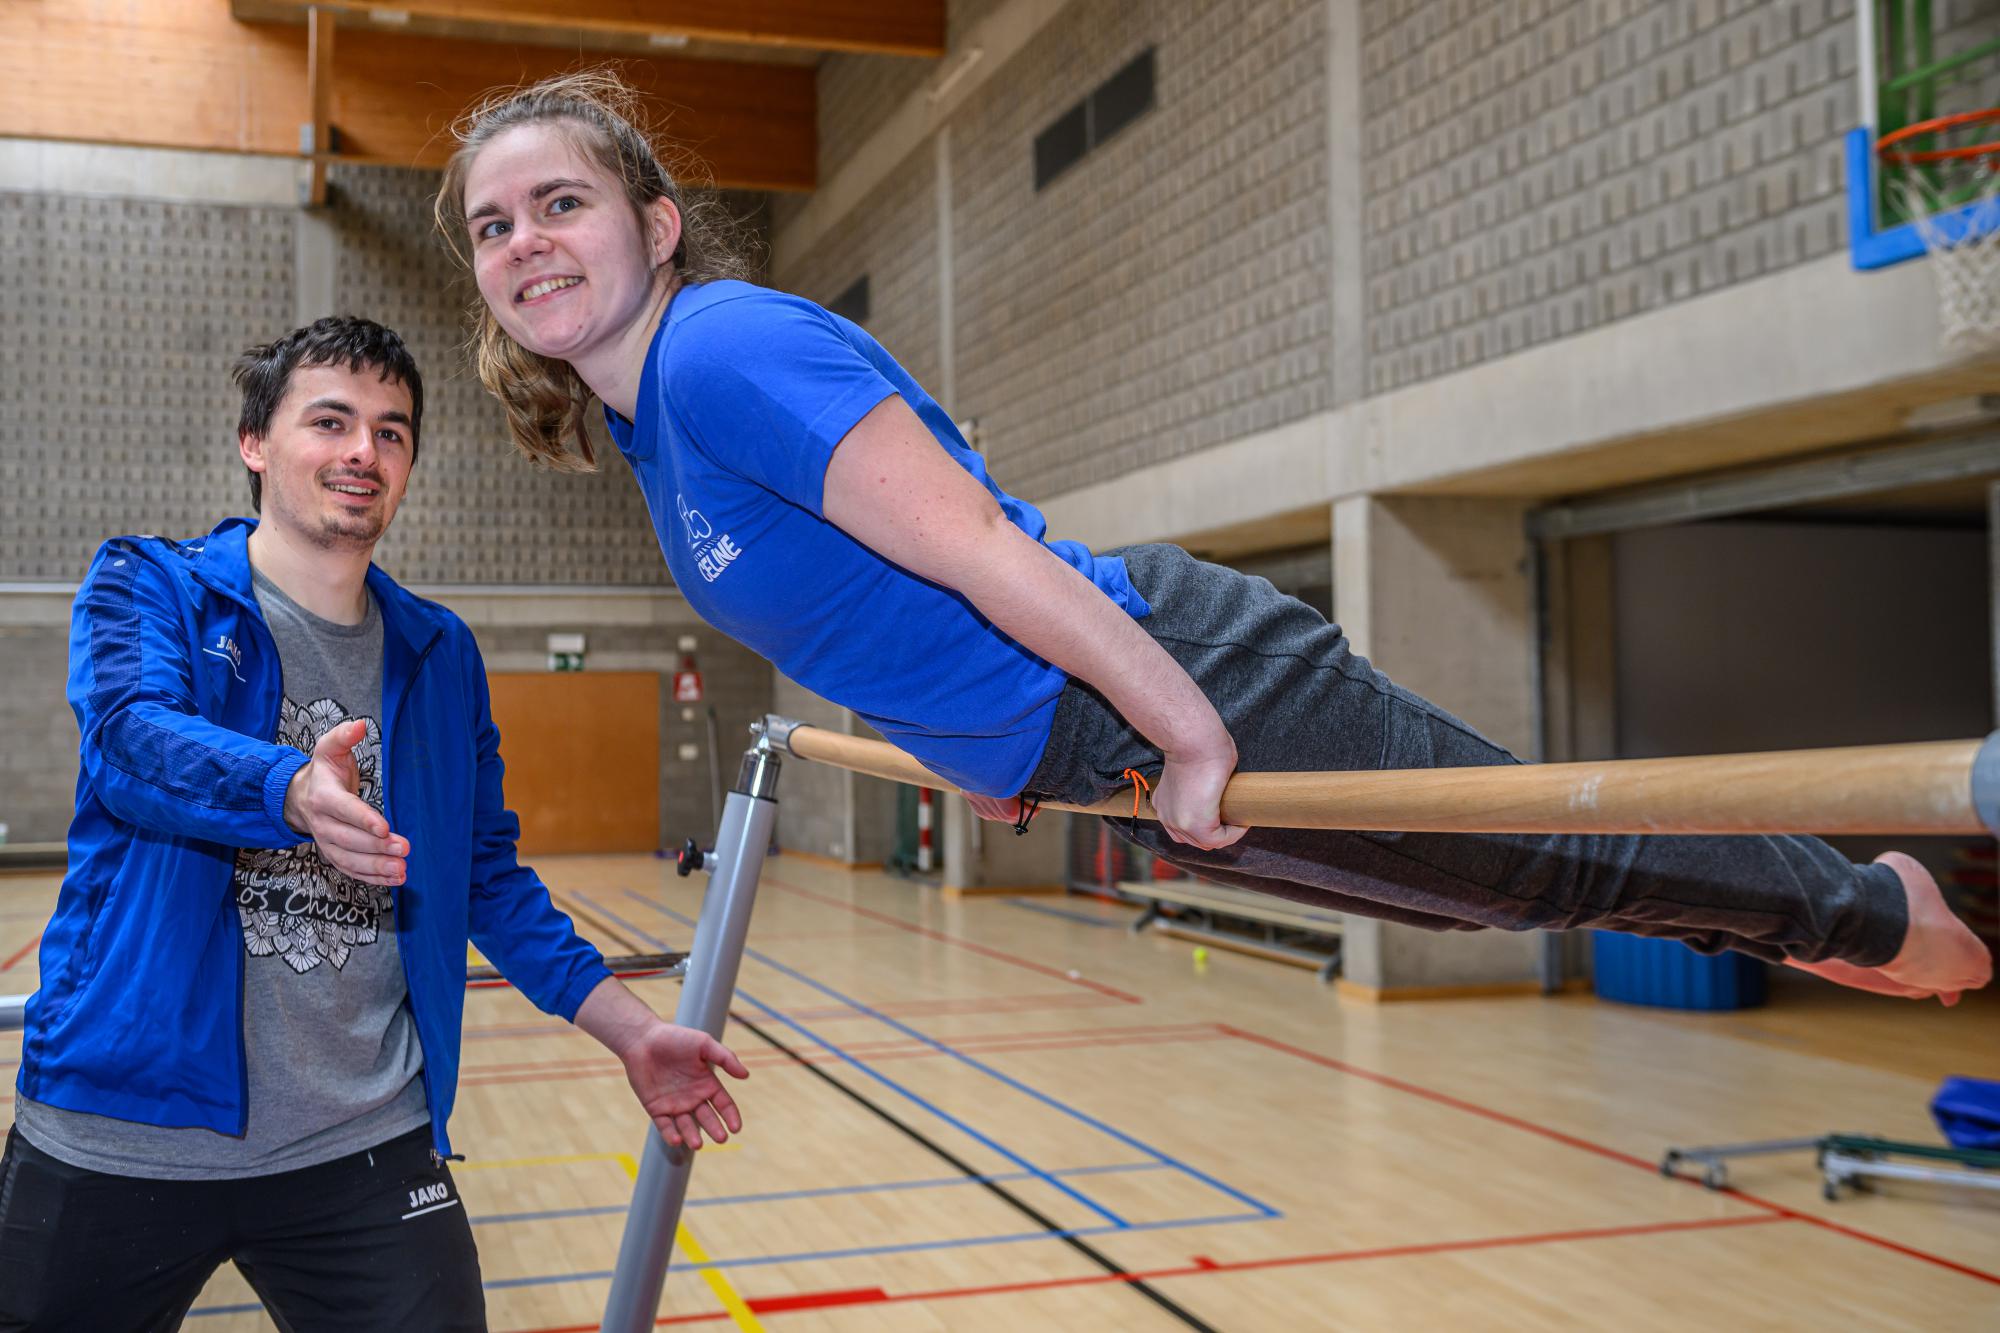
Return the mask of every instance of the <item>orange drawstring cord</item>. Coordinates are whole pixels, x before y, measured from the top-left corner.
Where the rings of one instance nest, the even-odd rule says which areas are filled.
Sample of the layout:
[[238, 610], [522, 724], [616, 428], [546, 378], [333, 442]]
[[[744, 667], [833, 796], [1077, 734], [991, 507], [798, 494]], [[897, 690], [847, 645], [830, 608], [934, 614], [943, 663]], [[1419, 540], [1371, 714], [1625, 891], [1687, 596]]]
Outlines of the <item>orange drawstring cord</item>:
[[1132, 820], [1136, 823], [1140, 816], [1141, 792], [1150, 795], [1150, 783], [1140, 771], [1134, 768], [1127, 768], [1122, 775], [1133, 782], [1133, 807]]

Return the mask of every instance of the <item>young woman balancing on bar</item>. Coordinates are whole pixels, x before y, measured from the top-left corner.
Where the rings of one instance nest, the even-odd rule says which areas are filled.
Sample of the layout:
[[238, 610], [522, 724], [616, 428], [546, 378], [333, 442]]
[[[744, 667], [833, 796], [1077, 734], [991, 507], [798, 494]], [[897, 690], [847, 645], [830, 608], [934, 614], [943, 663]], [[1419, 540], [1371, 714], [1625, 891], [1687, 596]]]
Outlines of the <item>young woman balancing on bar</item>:
[[1915, 861], [1894, 853], [1863, 867], [1809, 837], [1396, 834], [1225, 827], [1220, 794], [1233, 772], [1478, 766], [1517, 762], [1459, 720], [1391, 683], [1350, 651], [1340, 629], [1266, 583], [1158, 544], [1096, 554], [1073, 542], [1045, 540], [1042, 514], [1003, 491], [931, 397], [864, 330], [802, 299], [752, 285], [740, 260], [715, 244], [708, 203], [684, 196], [635, 122], [630, 93], [609, 74], [564, 76], [488, 102], [466, 118], [438, 200], [438, 223], [478, 283], [477, 367], [525, 454], [559, 468], [592, 466], [586, 426], [599, 401], [642, 490], [676, 584], [704, 618], [816, 693], [850, 708], [930, 769], [964, 789], [984, 818], [1014, 819], [1022, 796], [1088, 804], [1144, 777], [1160, 823], [1134, 826], [1134, 837], [1160, 857], [1210, 879], [1360, 914], [1437, 929], [1601, 927], [1683, 939], [1703, 951], [1734, 949], [1874, 991], [1950, 1000], [1990, 979], [1990, 959]]

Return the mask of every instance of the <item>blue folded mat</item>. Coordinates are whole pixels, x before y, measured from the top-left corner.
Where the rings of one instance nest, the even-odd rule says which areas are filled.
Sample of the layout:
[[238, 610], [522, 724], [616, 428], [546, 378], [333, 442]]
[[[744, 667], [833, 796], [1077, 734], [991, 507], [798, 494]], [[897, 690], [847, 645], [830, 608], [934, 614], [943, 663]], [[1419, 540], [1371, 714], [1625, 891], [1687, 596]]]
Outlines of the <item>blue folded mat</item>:
[[1931, 1105], [1933, 1115], [1948, 1142], [1960, 1149], [2000, 1150], [2000, 1082], [1953, 1076], [1943, 1082]]

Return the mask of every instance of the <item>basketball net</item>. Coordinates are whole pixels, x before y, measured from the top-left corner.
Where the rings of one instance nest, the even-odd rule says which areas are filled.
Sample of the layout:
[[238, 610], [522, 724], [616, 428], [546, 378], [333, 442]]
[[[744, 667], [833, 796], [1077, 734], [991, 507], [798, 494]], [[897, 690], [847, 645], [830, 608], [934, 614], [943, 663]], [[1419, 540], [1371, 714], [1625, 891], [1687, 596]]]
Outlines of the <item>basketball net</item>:
[[1930, 173], [1918, 166], [1884, 162], [1885, 187], [1904, 215], [1911, 218], [1932, 261], [1940, 304], [1940, 334], [1947, 347], [1968, 351], [2000, 350], [2000, 150], [1992, 155], [1941, 164]]

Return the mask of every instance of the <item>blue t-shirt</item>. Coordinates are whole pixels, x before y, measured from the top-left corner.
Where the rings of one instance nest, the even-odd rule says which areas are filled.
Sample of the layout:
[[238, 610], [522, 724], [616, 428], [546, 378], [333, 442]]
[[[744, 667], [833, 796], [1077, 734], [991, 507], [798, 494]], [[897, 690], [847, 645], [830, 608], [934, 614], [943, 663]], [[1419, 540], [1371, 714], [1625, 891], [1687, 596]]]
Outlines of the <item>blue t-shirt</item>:
[[[648, 352], [632, 424], [607, 411], [612, 435], [634, 469], [672, 574], [693, 608], [709, 623], [769, 660], [792, 681], [852, 710], [934, 772], [972, 793], [1004, 797], [1020, 792], [1042, 756], [1066, 675], [993, 626], [959, 593], [916, 576], [858, 542], [822, 517], [823, 477], [837, 445], [857, 422], [891, 394], [900, 395], [950, 455], [989, 491], [1013, 524], [1040, 541], [1047, 528], [1040, 511], [1000, 490], [948, 416], [865, 330], [803, 299], [739, 281], [685, 287], [675, 296]], [[1135, 618], [1150, 613], [1119, 560], [1096, 558], [1079, 542], [1044, 543]]]

